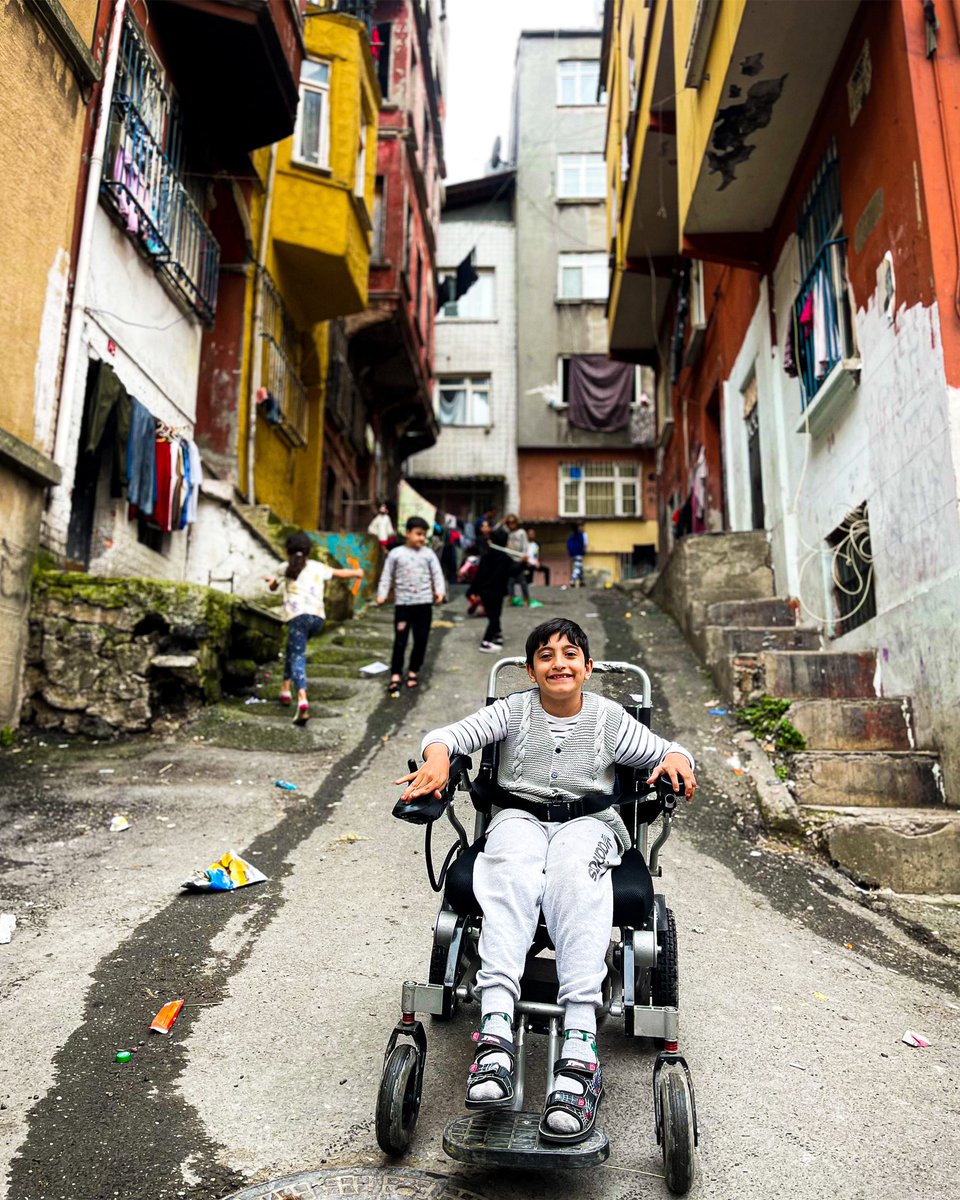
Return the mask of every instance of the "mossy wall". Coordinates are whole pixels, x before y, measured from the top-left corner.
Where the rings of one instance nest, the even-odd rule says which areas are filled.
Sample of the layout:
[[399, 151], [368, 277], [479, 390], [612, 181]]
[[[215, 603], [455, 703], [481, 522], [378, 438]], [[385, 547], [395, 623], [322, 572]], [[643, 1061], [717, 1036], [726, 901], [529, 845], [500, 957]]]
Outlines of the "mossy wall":
[[159, 717], [183, 716], [202, 703], [219, 700], [225, 680], [237, 683], [239, 660], [267, 661], [277, 655], [281, 640], [280, 622], [235, 596], [196, 585], [141, 578], [108, 578], [38, 569], [34, 574], [22, 720], [42, 728], [103, 736], [149, 729]]

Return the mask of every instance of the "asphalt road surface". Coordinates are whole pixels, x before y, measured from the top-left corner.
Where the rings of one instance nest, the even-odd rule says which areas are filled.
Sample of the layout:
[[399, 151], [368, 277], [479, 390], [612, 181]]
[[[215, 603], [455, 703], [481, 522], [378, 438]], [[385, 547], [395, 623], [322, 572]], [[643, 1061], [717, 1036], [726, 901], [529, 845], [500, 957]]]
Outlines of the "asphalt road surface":
[[[212, 746], [189, 729], [177, 737], [87, 747], [30, 741], [0, 758], [0, 909], [18, 914], [12, 943], [0, 946], [0, 1200], [217, 1200], [254, 1183], [319, 1168], [387, 1168], [372, 1131], [384, 1044], [398, 1016], [402, 980], [425, 979], [436, 903], [424, 872], [421, 831], [390, 819], [397, 778], [426, 730], [480, 707], [491, 657], [477, 652], [481, 628], [458, 599], [447, 606], [418, 692], [387, 700], [380, 678], [356, 684], [311, 725], [318, 733], [305, 754], [278, 747], [249, 751]], [[765, 837], [754, 816], [751, 777], [735, 775], [725, 761], [734, 749], [732, 717], [708, 715], [717, 694], [668, 619], [647, 604], [619, 593], [552, 590], [536, 616], [574, 615], [589, 632], [594, 656], [640, 660], [653, 677], [654, 727], [696, 753], [701, 788], [664, 849], [661, 886], [677, 916], [681, 970], [681, 1045], [694, 1072], [700, 1121], [699, 1176], [690, 1195], [732, 1200], [956, 1200], [960, 1170], [960, 1004], [956, 959], [909, 927], [878, 915], [841, 876], [796, 848]], [[620, 1199], [666, 1196], [653, 1129], [652, 1051], [628, 1042], [613, 1019], [600, 1032], [608, 1092], [601, 1115], [613, 1149], [604, 1168], [562, 1175], [483, 1172], [455, 1164], [441, 1152], [442, 1127], [459, 1114], [477, 1009], [468, 1007], [450, 1024], [430, 1025], [423, 1109], [406, 1165], [445, 1177], [487, 1200], [551, 1197]], [[227, 895], [186, 895], [178, 883], [228, 849], [245, 852], [270, 881]], [[187, 1003], [168, 1038], [146, 1033], [162, 1002], [181, 995]], [[505, 654], [520, 653], [534, 614], [507, 609]], [[132, 817], [125, 834], [105, 831], [117, 810]], [[900, 1041], [909, 1028], [933, 1043], [920, 1051]], [[533, 1053], [528, 1096], [542, 1087]], [[277, 777], [297, 781], [296, 794], [274, 788]], [[135, 1051], [126, 1066], [113, 1061], [122, 1047]]]

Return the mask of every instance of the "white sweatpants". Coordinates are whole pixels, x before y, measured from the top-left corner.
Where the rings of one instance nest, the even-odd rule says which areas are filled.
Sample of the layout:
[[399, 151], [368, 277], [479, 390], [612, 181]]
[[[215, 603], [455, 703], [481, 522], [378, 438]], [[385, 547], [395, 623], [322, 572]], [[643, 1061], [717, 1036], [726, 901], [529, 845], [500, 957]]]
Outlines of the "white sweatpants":
[[474, 891], [484, 914], [479, 949], [481, 967], [476, 977], [482, 1012], [511, 1012], [520, 994], [520, 980], [542, 908], [546, 926], [555, 947], [559, 985], [558, 1003], [566, 1008], [566, 1026], [593, 1032], [596, 1028], [596, 1010], [602, 1003], [601, 989], [606, 970], [605, 957], [611, 936], [613, 899], [610, 870], [620, 862], [619, 846], [611, 828], [590, 815], [564, 823], [542, 823], [530, 814], [513, 809], [497, 814], [474, 868]]

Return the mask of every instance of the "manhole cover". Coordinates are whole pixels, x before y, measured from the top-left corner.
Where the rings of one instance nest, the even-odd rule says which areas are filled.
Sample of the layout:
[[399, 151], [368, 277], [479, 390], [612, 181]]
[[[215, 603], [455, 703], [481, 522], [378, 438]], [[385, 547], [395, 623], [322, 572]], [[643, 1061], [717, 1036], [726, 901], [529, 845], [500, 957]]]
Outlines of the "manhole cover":
[[289, 1175], [277, 1180], [252, 1186], [232, 1195], [224, 1200], [340, 1200], [347, 1197], [368, 1198], [372, 1200], [484, 1200], [477, 1193], [468, 1191], [448, 1178], [403, 1168], [362, 1168], [348, 1169], [328, 1168], [320, 1170]]

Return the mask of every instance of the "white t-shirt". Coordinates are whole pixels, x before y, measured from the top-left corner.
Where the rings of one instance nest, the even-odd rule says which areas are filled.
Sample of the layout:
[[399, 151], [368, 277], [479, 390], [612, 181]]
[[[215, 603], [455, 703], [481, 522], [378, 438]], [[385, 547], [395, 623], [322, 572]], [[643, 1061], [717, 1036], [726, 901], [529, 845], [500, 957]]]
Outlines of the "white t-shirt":
[[283, 621], [288, 621], [298, 616], [307, 615], [325, 618], [324, 599], [324, 590], [325, 582], [334, 577], [332, 568], [321, 562], [310, 560], [305, 565], [296, 580], [284, 577]]

